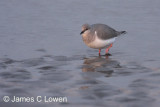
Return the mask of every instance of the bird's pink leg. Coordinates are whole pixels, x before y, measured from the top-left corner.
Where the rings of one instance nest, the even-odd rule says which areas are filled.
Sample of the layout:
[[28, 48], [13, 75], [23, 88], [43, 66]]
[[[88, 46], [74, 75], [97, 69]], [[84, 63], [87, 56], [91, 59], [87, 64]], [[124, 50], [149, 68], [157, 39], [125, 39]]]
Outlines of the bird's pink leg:
[[111, 48], [113, 44], [109, 44], [111, 45], [106, 49], [106, 53], [107, 55], [110, 48]]
[[100, 48], [99, 51], [99, 55], [100, 57], [101, 50]]

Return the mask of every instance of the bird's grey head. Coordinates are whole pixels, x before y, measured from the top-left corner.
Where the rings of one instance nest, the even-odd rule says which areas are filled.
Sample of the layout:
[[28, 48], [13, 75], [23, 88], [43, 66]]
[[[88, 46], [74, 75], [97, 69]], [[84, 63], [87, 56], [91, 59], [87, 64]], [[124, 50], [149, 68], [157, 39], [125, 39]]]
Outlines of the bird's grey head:
[[83, 24], [82, 26], [82, 30], [80, 34], [82, 34], [86, 31], [90, 29], [90, 25], [88, 24]]

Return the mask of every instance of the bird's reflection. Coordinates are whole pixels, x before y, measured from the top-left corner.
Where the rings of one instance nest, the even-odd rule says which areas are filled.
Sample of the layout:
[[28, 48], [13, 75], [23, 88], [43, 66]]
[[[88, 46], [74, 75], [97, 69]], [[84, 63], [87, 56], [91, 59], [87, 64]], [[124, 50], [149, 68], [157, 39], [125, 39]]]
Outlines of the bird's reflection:
[[120, 67], [120, 66], [119, 62], [116, 61], [109, 58], [107, 57], [109, 56], [98, 56], [100, 57], [85, 58], [83, 63], [82, 70], [84, 72], [100, 72], [106, 74], [106, 78], [107, 77], [111, 76], [114, 71], [114, 68]]

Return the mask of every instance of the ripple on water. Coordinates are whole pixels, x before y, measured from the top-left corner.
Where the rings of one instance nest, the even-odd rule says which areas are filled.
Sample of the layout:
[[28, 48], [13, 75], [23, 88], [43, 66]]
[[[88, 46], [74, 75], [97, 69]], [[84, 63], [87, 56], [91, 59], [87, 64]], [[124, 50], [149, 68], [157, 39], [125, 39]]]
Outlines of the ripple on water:
[[21, 62], [22, 66], [27, 67], [31, 67], [40, 65], [45, 63], [45, 62], [44, 58], [31, 58], [33, 59], [29, 59], [23, 60]]
[[49, 70], [56, 69], [56, 67], [49, 65], [47, 66], [43, 66], [38, 68], [38, 69], [43, 70]]
[[13, 70], [2, 72], [0, 74], [1, 78], [3, 78], [7, 80], [14, 81], [19, 81], [29, 79], [31, 78], [31, 76], [30, 72], [24, 69], [11, 69]]
[[43, 70], [39, 71], [41, 74], [40, 80], [45, 81], [52, 83], [56, 83], [60, 82], [65, 81], [72, 77], [69, 73], [70, 72], [66, 70], [62, 70], [52, 69], [53, 70], [49, 70], [41, 71]]
[[16, 62], [18, 61], [8, 58], [2, 58], [1, 57], [0, 62], [6, 64], [11, 64], [15, 62]]

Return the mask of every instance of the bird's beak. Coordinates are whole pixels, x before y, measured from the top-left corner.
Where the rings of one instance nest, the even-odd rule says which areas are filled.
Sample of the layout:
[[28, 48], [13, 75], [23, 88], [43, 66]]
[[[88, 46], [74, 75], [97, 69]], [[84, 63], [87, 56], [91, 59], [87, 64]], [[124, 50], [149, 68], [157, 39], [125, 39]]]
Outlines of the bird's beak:
[[79, 34], [82, 35], [84, 32], [83, 31]]
[[80, 35], [84, 33], [86, 31], [81, 31]]

